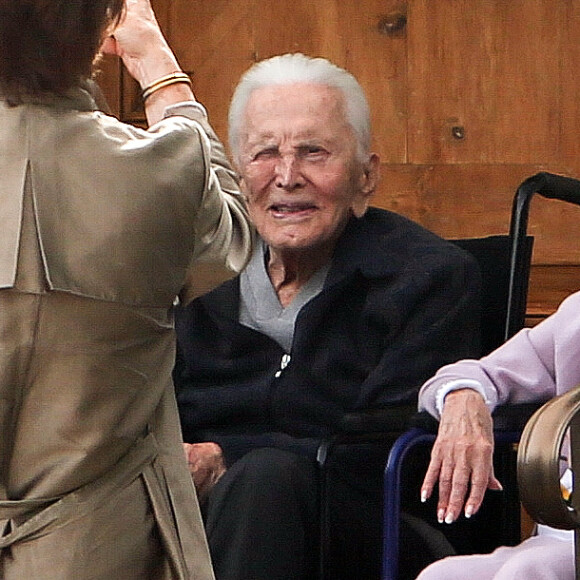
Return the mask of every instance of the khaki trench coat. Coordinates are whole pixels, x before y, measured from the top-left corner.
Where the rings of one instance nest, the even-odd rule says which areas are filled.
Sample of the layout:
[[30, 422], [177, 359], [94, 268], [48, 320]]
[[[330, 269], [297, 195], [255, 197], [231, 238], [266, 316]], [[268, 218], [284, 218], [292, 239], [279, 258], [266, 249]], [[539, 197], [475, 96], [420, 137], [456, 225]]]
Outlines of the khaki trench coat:
[[71, 97], [10, 107], [0, 100], [0, 481], [0, 577], [4, 580], [76, 580], [213, 579], [212, 570], [194, 489], [185, 463], [171, 377], [174, 355], [172, 306], [178, 295], [185, 300], [208, 289], [204, 284], [218, 282], [242, 269], [250, 249], [250, 230], [233, 173], [203, 111], [192, 105], [173, 108], [169, 116], [145, 132], [96, 111], [89, 95], [81, 91]]

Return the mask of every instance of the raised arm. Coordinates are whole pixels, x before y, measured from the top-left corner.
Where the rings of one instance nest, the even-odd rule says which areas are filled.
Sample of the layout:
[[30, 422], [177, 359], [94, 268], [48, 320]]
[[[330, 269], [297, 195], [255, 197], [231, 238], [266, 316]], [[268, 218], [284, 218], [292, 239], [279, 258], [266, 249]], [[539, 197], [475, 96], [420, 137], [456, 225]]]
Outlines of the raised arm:
[[[198, 237], [193, 258], [181, 296], [182, 300], [188, 301], [236, 274], [242, 269], [251, 251], [252, 231], [243, 199], [240, 193], [238, 178], [228, 160], [223, 146], [210, 125], [204, 107], [195, 101], [189, 78], [181, 69], [159, 26], [149, 0], [126, 0], [126, 13], [118, 26], [109, 32], [102, 46], [102, 53], [120, 56], [127, 70], [139, 83], [143, 90], [144, 106], [150, 130], [163, 136], [165, 129], [156, 123], [168, 117], [185, 117], [194, 122], [198, 130], [198, 143], [201, 147], [202, 155], [190, 180], [193, 189], [194, 175], [203, 176], [203, 185], [196, 222], [192, 225]], [[176, 146], [172, 156], [176, 158], [179, 152]]]

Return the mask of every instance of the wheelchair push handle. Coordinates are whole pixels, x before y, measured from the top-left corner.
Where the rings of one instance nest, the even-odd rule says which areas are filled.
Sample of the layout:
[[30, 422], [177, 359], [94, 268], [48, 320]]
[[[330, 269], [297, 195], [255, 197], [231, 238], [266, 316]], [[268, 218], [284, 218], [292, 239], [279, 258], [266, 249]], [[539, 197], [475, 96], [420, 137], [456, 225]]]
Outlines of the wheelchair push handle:
[[575, 204], [580, 206], [580, 180], [556, 174], [542, 172], [535, 176], [538, 180], [536, 192], [546, 198], [557, 199]]

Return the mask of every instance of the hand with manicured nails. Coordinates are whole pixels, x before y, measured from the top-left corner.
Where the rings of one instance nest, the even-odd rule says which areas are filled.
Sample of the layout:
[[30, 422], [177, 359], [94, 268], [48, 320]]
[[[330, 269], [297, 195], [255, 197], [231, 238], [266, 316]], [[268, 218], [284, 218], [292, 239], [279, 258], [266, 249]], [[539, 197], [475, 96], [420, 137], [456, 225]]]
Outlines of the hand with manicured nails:
[[432, 450], [430, 463], [421, 490], [421, 500], [426, 501], [439, 481], [439, 492], [437, 515], [439, 522], [451, 523], [456, 520], [465, 505], [465, 516], [469, 517], [477, 512], [480, 507], [487, 489], [494, 490], [502, 490], [501, 484], [494, 475], [493, 462], [494, 441], [493, 436], [493, 421], [489, 410], [483, 398], [477, 391], [470, 389], [460, 389], [446, 395], [437, 437]]

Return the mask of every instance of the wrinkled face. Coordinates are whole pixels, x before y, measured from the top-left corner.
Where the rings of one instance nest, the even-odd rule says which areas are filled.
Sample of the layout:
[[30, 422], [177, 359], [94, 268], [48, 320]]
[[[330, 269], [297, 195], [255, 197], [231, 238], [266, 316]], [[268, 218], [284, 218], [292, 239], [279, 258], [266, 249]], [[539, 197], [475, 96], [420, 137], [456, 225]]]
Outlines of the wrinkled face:
[[252, 92], [246, 108], [240, 135], [239, 168], [242, 178], [242, 187], [248, 199], [250, 215], [260, 234], [272, 249], [279, 251], [308, 251], [332, 248], [350, 216], [363, 214], [375, 185], [378, 160], [375, 155], [366, 163], [361, 162], [357, 154], [357, 143], [352, 129], [346, 121], [342, 95], [338, 90], [321, 85], [300, 83], [284, 86], [263, 87]]

